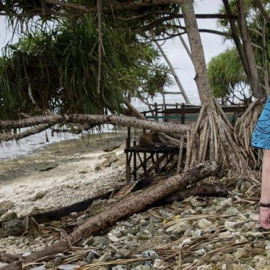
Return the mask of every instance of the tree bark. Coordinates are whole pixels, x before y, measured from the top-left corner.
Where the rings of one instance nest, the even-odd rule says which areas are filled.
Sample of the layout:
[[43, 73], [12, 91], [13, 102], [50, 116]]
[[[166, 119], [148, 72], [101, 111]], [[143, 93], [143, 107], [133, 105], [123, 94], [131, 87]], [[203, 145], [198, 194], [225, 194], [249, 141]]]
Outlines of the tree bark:
[[[247, 58], [242, 44], [239, 37], [239, 31], [236, 25], [235, 20], [229, 18], [229, 21], [231, 29], [232, 34], [232, 38], [235, 44], [241, 59], [246, 75], [249, 81], [251, 79], [250, 70]], [[229, 16], [233, 16], [234, 15], [232, 11], [229, 3], [228, 0], [223, 0], [223, 2], [226, 12]]]
[[202, 44], [199, 32], [196, 18], [193, 6], [193, 0], [188, 0], [184, 3], [180, 2], [180, 4], [183, 14], [187, 32], [188, 37], [191, 51], [191, 55], [196, 74], [195, 79], [198, 88], [200, 99], [202, 104], [206, 104], [214, 109], [215, 107], [212, 94], [210, 90], [210, 87], [208, 79], [206, 63]]
[[253, 93], [256, 98], [261, 98], [262, 96], [262, 92], [260, 86], [259, 78], [254, 52], [252, 46], [251, 39], [248, 30], [245, 12], [244, 9], [244, 4], [242, 0], [237, 0], [236, 3], [237, 3], [237, 7], [239, 19], [240, 31], [243, 43], [244, 49], [246, 54], [246, 58], [248, 62], [250, 73], [250, 85]]
[[34, 253], [19, 261], [16, 261], [8, 265], [1, 268], [2, 270], [15, 269], [20, 269], [21, 263], [25, 263], [38, 260], [42, 258], [66, 251], [73, 245], [84, 238], [89, 236], [115, 224], [119, 220], [127, 217], [132, 214], [137, 213], [146, 209], [165, 197], [173, 193], [199, 181], [207, 177], [215, 175], [220, 175], [222, 172], [220, 166], [215, 162], [205, 162], [207, 163], [200, 164], [180, 174], [177, 174], [166, 179], [165, 181], [159, 182], [155, 185], [151, 186], [143, 191], [129, 196], [118, 203], [114, 206], [107, 209], [101, 213], [95, 216], [90, 218], [83, 224], [76, 229], [64, 239], [58, 241], [49, 247], [45, 248], [45, 249]]
[[[167, 123], [155, 121], [140, 119], [133, 117], [124, 116], [108, 115], [92, 115], [73, 114], [64, 116], [58, 115], [50, 115], [38, 116], [25, 119], [22, 120], [0, 121], [0, 131], [3, 131], [15, 128], [31, 127], [34, 126], [41, 125], [40, 128], [33, 128], [30, 135], [37, 133], [45, 129], [45, 124], [48, 124], [48, 127], [56, 124], [63, 123], [69, 123], [92, 124], [100, 125], [105, 124], [109, 124], [128, 127], [142, 128], [146, 128], [154, 131], [167, 133], [172, 134], [186, 133], [191, 127], [187, 124], [183, 124]], [[14, 139], [19, 139], [17, 134], [11, 134], [3, 133], [0, 136], [0, 140], [6, 140], [16, 138]]]

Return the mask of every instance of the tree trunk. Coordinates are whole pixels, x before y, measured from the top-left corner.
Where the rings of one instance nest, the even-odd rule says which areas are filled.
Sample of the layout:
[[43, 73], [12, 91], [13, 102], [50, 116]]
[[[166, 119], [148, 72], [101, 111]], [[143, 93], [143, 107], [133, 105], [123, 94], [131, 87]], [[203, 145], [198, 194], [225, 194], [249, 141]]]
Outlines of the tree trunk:
[[192, 60], [194, 65], [195, 71], [196, 72], [195, 79], [198, 89], [200, 98], [202, 105], [207, 105], [214, 109], [215, 107], [212, 94], [210, 90], [209, 80], [208, 79], [206, 63], [202, 44], [199, 32], [196, 18], [193, 6], [193, 0], [188, 0], [184, 3], [180, 3], [182, 10], [186, 27], [188, 37], [190, 45], [191, 53]]
[[[14, 128], [33, 127], [28, 135], [31, 135], [43, 131], [46, 127], [45, 123], [49, 126], [61, 123], [69, 123], [92, 124], [100, 125], [105, 124], [111, 124], [120, 126], [140, 128], [146, 128], [155, 131], [170, 134], [186, 133], [190, 128], [189, 124], [184, 124], [166, 123], [162, 122], [139, 119], [134, 117], [123, 116], [109, 115], [90, 115], [72, 114], [63, 116], [59, 115], [49, 115], [33, 117], [21, 120], [4, 121], [0, 121], [0, 131], [10, 130]], [[3, 140], [20, 139], [19, 134], [14, 134], [2, 133], [0, 136], [0, 141]], [[41, 125], [38, 127], [34, 127], [33, 126]]]
[[[246, 75], [249, 81], [251, 79], [250, 70], [247, 58], [242, 44], [239, 37], [239, 31], [234, 20], [233, 19], [229, 19], [230, 26], [231, 28], [231, 32], [232, 38], [235, 44], [241, 59]], [[223, 3], [227, 14], [230, 15], [234, 15], [231, 9], [231, 7], [228, 1], [229, 0], [223, 0]]]
[[8, 265], [1, 268], [2, 270], [15, 269], [20, 269], [21, 263], [25, 263], [39, 260], [42, 258], [66, 251], [74, 244], [86, 237], [88, 237], [106, 228], [115, 224], [119, 220], [144, 210], [156, 203], [160, 200], [175, 192], [184, 188], [189, 185], [193, 184], [204, 178], [222, 173], [221, 169], [216, 162], [206, 162], [184, 172], [170, 177], [163, 181], [151, 186], [143, 191], [136, 194], [132, 194], [115, 205], [107, 209], [101, 213], [95, 216], [90, 218], [83, 224], [76, 229], [66, 238], [60, 240], [49, 247], [45, 248], [45, 249], [32, 254], [20, 261], [16, 261]]
[[[184, 99], [187, 104], [191, 104], [189, 98], [187, 96], [183, 86], [176, 73], [174, 68], [169, 59], [164, 51], [162, 47], [158, 42], [159, 41], [154, 40], [156, 45], [169, 66], [171, 72], [173, 76], [174, 77], [177, 84]], [[154, 37], [152, 38], [154, 39]]]
[[262, 96], [262, 91], [261, 91], [259, 79], [254, 52], [252, 46], [251, 39], [248, 30], [245, 12], [244, 9], [244, 4], [242, 0], [237, 0], [236, 3], [237, 3], [237, 7], [239, 19], [240, 31], [246, 56], [246, 58], [248, 62], [250, 73], [250, 85], [255, 97], [257, 98], [261, 98]]
[[237, 145], [233, 136], [233, 128], [217, 101], [214, 99], [210, 89], [204, 53], [193, 6], [193, 0], [187, 0], [184, 4], [180, 3], [183, 14], [191, 50], [191, 55], [196, 73], [195, 79], [198, 89], [202, 105], [199, 117], [193, 129], [187, 134], [189, 134], [187, 142], [187, 155], [185, 164], [185, 168], [192, 167], [193, 165], [206, 160], [216, 160], [223, 166], [230, 168], [237, 169], [237, 171], [245, 173], [247, 169], [247, 160], [241, 148]]

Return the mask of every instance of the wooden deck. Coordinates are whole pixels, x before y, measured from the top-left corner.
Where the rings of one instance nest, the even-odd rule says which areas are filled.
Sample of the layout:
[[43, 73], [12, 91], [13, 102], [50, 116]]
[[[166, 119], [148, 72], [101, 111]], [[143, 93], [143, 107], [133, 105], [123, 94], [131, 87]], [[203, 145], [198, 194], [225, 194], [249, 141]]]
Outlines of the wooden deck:
[[[128, 138], [127, 138], [125, 151], [126, 157], [126, 179], [127, 183], [141, 179], [146, 177], [164, 172], [171, 173], [176, 171], [179, 153], [179, 147], [166, 146], [154, 148], [143, 148], [131, 139], [131, 128], [128, 128]], [[180, 104], [173, 106], [160, 107], [155, 105], [154, 110], [144, 111], [142, 113], [146, 119], [155, 119], [159, 121], [187, 124], [197, 120], [201, 107], [199, 106]], [[246, 108], [245, 106], [237, 105], [232, 106], [222, 106], [222, 108], [229, 121], [234, 125], [236, 121], [239, 118]], [[182, 151], [180, 155], [185, 155], [186, 151]], [[146, 133], [144, 129], [141, 133]], [[181, 160], [185, 160], [183, 156]], [[181, 167], [185, 166], [181, 163]], [[186, 141], [186, 138], [182, 139]]]
[[179, 147], [174, 147], [150, 148], [143, 148], [139, 146], [134, 145], [134, 146], [125, 149], [126, 159], [126, 180], [128, 184], [131, 181], [136, 181], [142, 178], [144, 178], [154, 174], [159, 174], [163, 172], [171, 172], [177, 168], [178, 157], [179, 151]]

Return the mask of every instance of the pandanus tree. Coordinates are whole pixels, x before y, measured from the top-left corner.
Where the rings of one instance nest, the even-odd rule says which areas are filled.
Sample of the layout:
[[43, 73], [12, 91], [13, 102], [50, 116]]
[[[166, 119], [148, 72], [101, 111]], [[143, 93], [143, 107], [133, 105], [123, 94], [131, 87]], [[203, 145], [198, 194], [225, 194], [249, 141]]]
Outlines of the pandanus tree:
[[[16, 44], [7, 46], [5, 54], [2, 58], [1, 71], [1, 85], [0, 89], [1, 101], [0, 111], [2, 119], [17, 119], [21, 113], [32, 115], [43, 112], [64, 113], [83, 113], [87, 114], [100, 113], [107, 109], [114, 113], [127, 113], [124, 102], [129, 93], [135, 97], [138, 91], [147, 91], [152, 95], [161, 90], [168, 81], [166, 66], [157, 63], [158, 55], [157, 51], [151, 46], [142, 42], [129, 31], [121, 31], [120, 26], [107, 26], [104, 21], [102, 32], [102, 48], [103, 52], [102, 59], [102, 66], [99, 67], [98, 37], [99, 33], [95, 23], [95, 17], [91, 14], [87, 14], [77, 19], [71, 19], [58, 21], [57, 25], [50, 29], [42, 31], [38, 29], [30, 33]], [[99, 69], [101, 69], [100, 80], [98, 80]]]
[[[265, 101], [265, 97], [269, 94], [269, 48], [268, 44], [269, 36], [269, 23], [267, 19], [270, 7], [268, 1], [233, 1], [223, 0], [224, 8], [220, 12], [238, 16], [237, 22], [230, 19], [224, 19], [220, 20], [220, 24], [227, 29], [228, 37], [233, 40], [235, 47], [214, 58], [209, 64], [209, 77], [213, 93], [216, 97], [229, 98], [235, 95], [239, 91], [248, 96], [244, 102], [251, 105], [237, 122], [234, 128], [235, 137], [249, 155], [256, 165], [257, 161], [250, 146], [251, 135], [259, 114]], [[254, 102], [250, 103], [254, 97], [256, 98]], [[259, 161], [261, 157], [259, 154]]]
[[[13, 73], [14, 78], [3, 83], [8, 86], [4, 91], [9, 91], [4, 96], [15, 90], [10, 96], [17, 95], [17, 102], [13, 103], [13, 110], [23, 100], [20, 104], [28, 114], [34, 113], [33, 108], [38, 104], [37, 109], [47, 110], [61, 114], [78, 113], [100, 113], [100, 109], [107, 107], [113, 112], [120, 111], [125, 90], [132, 91], [137, 88], [145, 91], [145, 87], [140, 87], [138, 83], [148, 82], [147, 89], [157, 89], [158, 85], [163, 86], [166, 80], [160, 79], [154, 72], [156, 68], [150, 69], [149, 75], [149, 65], [145, 64], [148, 58], [133, 58], [134, 49], [137, 54], [149, 52], [150, 48], [144, 44], [140, 44], [143, 49], [138, 51], [136, 45], [148, 37], [147, 32], [151, 30], [151, 35], [162, 36], [176, 33], [175, 18], [183, 17], [185, 22], [185, 30], [189, 39], [192, 60], [196, 71], [196, 81], [201, 101], [202, 107], [197, 124], [188, 132], [186, 168], [207, 159], [218, 160], [221, 164], [246, 171], [248, 164], [248, 154], [238, 143], [238, 138], [234, 136], [232, 127], [211, 92], [203, 50], [192, 1], [188, 0], [162, 1], [119, 1], [111, 3], [101, 0], [94, 3], [85, 2], [68, 2], [52, 0], [48, 0], [41, 2], [30, 3], [20, 2], [7, 2], [0, 9], [10, 16], [20, 18], [38, 14], [44, 20], [51, 19], [57, 16], [67, 17], [67, 22], [71, 33], [76, 32], [75, 36], [65, 35], [65, 31], [54, 36], [53, 33], [37, 36], [37, 40], [42, 37], [49, 38], [48, 46], [52, 46], [58, 53], [56, 58], [40, 50], [29, 53], [24, 43], [19, 45], [11, 59], [5, 59], [5, 64], [22, 54], [28, 65], [35, 58], [31, 71], [25, 76], [25, 67]], [[237, 0], [238, 14], [226, 14], [230, 18], [238, 17], [245, 51], [244, 59], [248, 58], [255, 59], [246, 25], [242, 0]], [[253, 92], [259, 97], [261, 93], [253, 60], [248, 65]], [[66, 116], [61, 120], [77, 122], [91, 121], [86, 117]], [[92, 38], [91, 43], [88, 36], [83, 34], [84, 39], [80, 38], [81, 32], [85, 25]], [[92, 61], [86, 62], [85, 48], [89, 48], [88, 55]], [[9, 84], [17, 81], [21, 87], [12, 88]], [[61, 46], [66, 38], [72, 45], [65, 47]], [[178, 130], [185, 132], [190, 128], [179, 126]], [[5, 68], [5, 78], [11, 75], [9, 69]], [[46, 85], [51, 85], [45, 90], [46, 95], [40, 94]], [[47, 74], [51, 74], [54, 83], [50, 83]], [[90, 23], [84, 19], [89, 16], [93, 19]], [[19, 61], [12, 63], [13, 67], [20, 65]], [[103, 122], [110, 122], [113, 118], [105, 118]], [[2, 110], [11, 104], [3, 103]], [[43, 118], [42, 123], [46, 122], [50, 118]], [[42, 62], [39, 56], [44, 53]], [[155, 81], [154, 87], [148, 87]], [[56, 27], [61, 27], [61, 20]], [[105, 23], [110, 20], [110, 27]], [[38, 44], [45, 43], [41, 39]], [[77, 57], [81, 65], [76, 63]], [[92, 108], [88, 107], [92, 100]], [[37, 65], [44, 68], [36, 69]], [[97, 49], [94, 55], [93, 47]], [[1, 102], [7, 102], [5, 97]], [[146, 73], [149, 78], [145, 79]], [[27, 111], [31, 106], [32, 110]]]

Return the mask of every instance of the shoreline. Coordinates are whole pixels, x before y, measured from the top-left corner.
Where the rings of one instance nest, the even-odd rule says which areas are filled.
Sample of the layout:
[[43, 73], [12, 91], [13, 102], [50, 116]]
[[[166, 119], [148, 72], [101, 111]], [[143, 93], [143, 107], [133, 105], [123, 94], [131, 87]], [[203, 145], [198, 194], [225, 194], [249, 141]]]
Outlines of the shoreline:
[[[52, 210], [88, 199], [106, 193], [125, 184], [125, 165], [124, 148], [126, 132], [119, 132], [117, 133], [106, 133], [95, 135], [91, 135], [90, 139], [75, 139], [52, 143], [25, 156], [0, 161], [1, 166], [0, 171], [0, 206], [5, 202], [10, 202], [11, 207], [0, 217], [0, 221], [15, 213], [19, 217], [43, 212]], [[106, 161], [110, 159], [112, 160], [111, 164], [107, 166]]]

